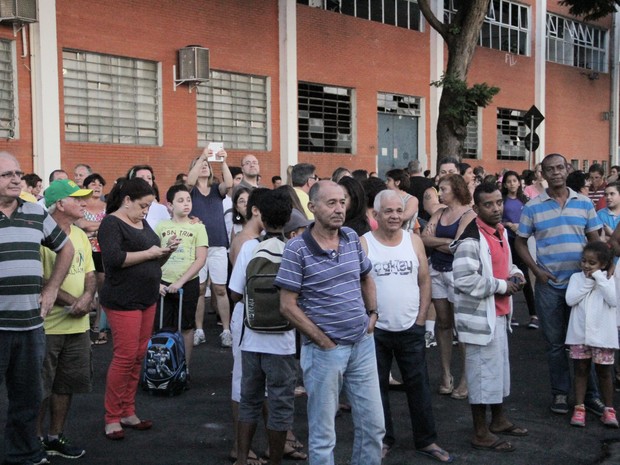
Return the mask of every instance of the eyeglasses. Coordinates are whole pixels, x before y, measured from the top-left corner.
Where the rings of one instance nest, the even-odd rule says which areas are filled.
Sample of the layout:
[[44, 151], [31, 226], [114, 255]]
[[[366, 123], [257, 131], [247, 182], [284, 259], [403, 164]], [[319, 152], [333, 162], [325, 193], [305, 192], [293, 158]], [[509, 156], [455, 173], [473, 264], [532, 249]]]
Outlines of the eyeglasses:
[[0, 178], [5, 179], [11, 179], [16, 176], [21, 179], [24, 175], [24, 171], [5, 171], [7, 172], [0, 173]]
[[312, 180], [318, 181], [319, 179], [319, 178], [316, 174], [311, 176], [310, 175], [309, 179], [314, 179]]

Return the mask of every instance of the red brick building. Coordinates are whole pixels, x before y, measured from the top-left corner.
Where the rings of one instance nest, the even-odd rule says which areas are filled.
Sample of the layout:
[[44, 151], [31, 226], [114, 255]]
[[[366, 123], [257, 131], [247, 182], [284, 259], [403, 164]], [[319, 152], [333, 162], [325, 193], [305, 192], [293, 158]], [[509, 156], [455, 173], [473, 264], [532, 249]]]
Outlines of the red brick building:
[[[86, 3], [73, 0], [38, 0], [38, 20], [21, 28], [8, 21], [0, 21], [0, 90], [0, 149], [15, 153], [26, 172], [34, 171], [44, 177], [59, 166], [71, 173], [76, 163], [87, 163], [109, 180], [121, 176], [132, 164], [147, 163], [154, 167], [160, 186], [168, 186], [209, 140], [223, 141], [235, 166], [246, 152], [259, 157], [264, 184], [272, 175], [285, 173], [286, 166], [302, 160], [316, 164], [320, 176], [329, 176], [337, 166], [381, 172], [417, 158], [432, 169], [436, 159], [435, 127], [439, 90], [428, 83], [441, 77], [446, 53], [440, 38], [421, 17], [415, 0], [160, 0], [92, 0]], [[470, 83], [483, 82], [502, 88], [489, 107], [480, 110], [467, 138], [467, 161], [496, 172], [506, 167], [520, 171], [528, 166], [523, 114], [534, 104], [546, 117], [537, 131], [541, 144], [535, 155], [559, 151], [581, 169], [596, 161], [617, 164], [618, 128], [617, 34], [611, 16], [591, 25], [572, 17], [553, 0], [492, 0], [468, 79]], [[191, 43], [209, 49], [211, 80], [196, 87], [186, 83], [174, 86], [179, 73], [178, 51]], [[453, 0], [436, 1], [437, 16], [449, 15]]]

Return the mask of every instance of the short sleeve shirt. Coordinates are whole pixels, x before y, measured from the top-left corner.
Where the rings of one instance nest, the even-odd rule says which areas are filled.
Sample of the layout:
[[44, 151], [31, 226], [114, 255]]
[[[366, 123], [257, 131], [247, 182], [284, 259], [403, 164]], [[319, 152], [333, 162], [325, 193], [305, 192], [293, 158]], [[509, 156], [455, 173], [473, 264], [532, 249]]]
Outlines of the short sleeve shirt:
[[197, 223], [185, 223], [175, 222], [171, 220], [166, 220], [159, 223], [155, 231], [160, 238], [162, 244], [166, 244], [168, 238], [175, 235], [181, 242], [175, 252], [171, 254], [167, 261], [162, 267], [162, 280], [168, 283], [174, 283], [181, 277], [196, 260], [196, 251], [197, 247], [209, 247], [208, 239], [206, 231], [203, 224]]
[[9, 330], [18, 331], [35, 329], [43, 325], [39, 301], [43, 280], [43, 270], [40, 252], [41, 244], [57, 253], [68, 240], [67, 236], [51, 217], [40, 205], [18, 199], [18, 205], [10, 218], [0, 212], [0, 330]]
[[568, 188], [569, 194], [564, 206], [560, 207], [558, 202], [550, 197], [546, 191], [527, 203], [522, 212], [517, 233], [518, 237], [527, 238], [533, 235], [536, 239], [537, 264], [555, 276], [557, 281], [549, 281], [550, 285], [557, 288], [565, 289], [572, 274], [580, 271], [580, 260], [583, 248], [587, 241], [586, 234], [603, 228], [601, 222], [597, 215], [590, 199]]
[[331, 339], [337, 344], [354, 344], [363, 338], [367, 330], [368, 318], [362, 296], [360, 278], [371, 271], [372, 265], [362, 249], [358, 235], [350, 228], [342, 227], [339, 232], [339, 244], [337, 250], [325, 250], [321, 248], [311, 234], [314, 222], [303, 234], [287, 242], [283, 255], [282, 263], [275, 281], [276, 286], [298, 294], [297, 303], [309, 318]]

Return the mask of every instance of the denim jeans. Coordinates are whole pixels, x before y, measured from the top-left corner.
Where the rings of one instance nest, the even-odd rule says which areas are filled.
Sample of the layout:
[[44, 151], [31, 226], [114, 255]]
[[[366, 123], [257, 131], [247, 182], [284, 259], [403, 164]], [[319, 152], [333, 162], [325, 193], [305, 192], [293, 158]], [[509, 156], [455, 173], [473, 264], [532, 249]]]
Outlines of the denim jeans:
[[[535, 289], [536, 312], [539, 318], [543, 336], [546, 346], [551, 385], [551, 391], [553, 395], [561, 394], [568, 395], [571, 387], [569, 360], [565, 344], [567, 329], [571, 310], [565, 299], [566, 289], [559, 289], [547, 284], [536, 282]], [[599, 397], [594, 372], [591, 371], [588, 381], [588, 386], [586, 394], [586, 400]]]
[[4, 438], [5, 444], [5, 463], [25, 464], [38, 461], [43, 457], [41, 444], [36, 434], [36, 423], [42, 398], [42, 366], [46, 348], [45, 330], [41, 327], [34, 330], [26, 331], [0, 331], [0, 382], [6, 381], [8, 401], [7, 419]]
[[351, 465], [381, 465], [382, 440], [385, 432], [382, 406], [378, 378], [373, 335], [367, 334], [362, 340], [352, 345], [339, 345], [329, 350], [322, 349], [312, 343], [302, 346], [301, 355], [301, 365], [304, 377], [304, 383], [308, 396], [307, 410], [309, 429], [309, 465], [334, 465], [334, 456], [333, 451], [336, 443], [335, 422], [340, 391], [343, 389], [351, 405], [354, 428], [354, 438]]
[[425, 448], [435, 442], [437, 438], [431, 400], [431, 394], [425, 356], [425, 326], [414, 325], [407, 330], [396, 332], [375, 329], [374, 336], [380, 386], [386, 430], [386, 434], [382, 442], [391, 447], [395, 441], [394, 431], [389, 398], [389, 376], [393, 358], [395, 358], [401, 373], [406, 394], [415, 446], [419, 449]]

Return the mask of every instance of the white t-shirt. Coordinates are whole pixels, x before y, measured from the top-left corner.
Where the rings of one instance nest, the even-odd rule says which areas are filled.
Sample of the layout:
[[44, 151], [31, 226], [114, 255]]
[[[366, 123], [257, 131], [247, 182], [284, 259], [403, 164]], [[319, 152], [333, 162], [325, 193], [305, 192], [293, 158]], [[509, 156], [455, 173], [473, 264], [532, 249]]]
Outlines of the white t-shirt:
[[155, 200], [150, 205], [146, 220], [150, 227], [154, 230], [159, 223], [161, 221], [170, 219], [170, 215], [166, 206], [162, 205]]
[[[245, 327], [241, 341], [241, 350], [251, 352], [266, 353], [276, 355], [290, 355], [295, 353], [295, 330], [292, 330], [280, 333], [271, 333], [257, 332]], [[247, 266], [253, 255], [254, 250], [259, 243], [259, 241], [255, 239], [246, 242], [242, 246], [233, 269], [229, 284], [229, 288], [238, 294], [244, 295], [246, 280], [246, 272]]]
[[387, 331], [403, 331], [410, 328], [414, 324], [419, 312], [420, 296], [418, 282], [418, 274], [419, 262], [412, 244], [411, 233], [403, 232], [400, 244], [393, 246], [386, 246], [375, 239], [371, 231], [363, 235], [368, 245], [368, 257], [372, 264], [372, 269], [370, 274], [375, 282], [377, 293], [377, 307], [380, 317], [376, 324], [377, 328]]

